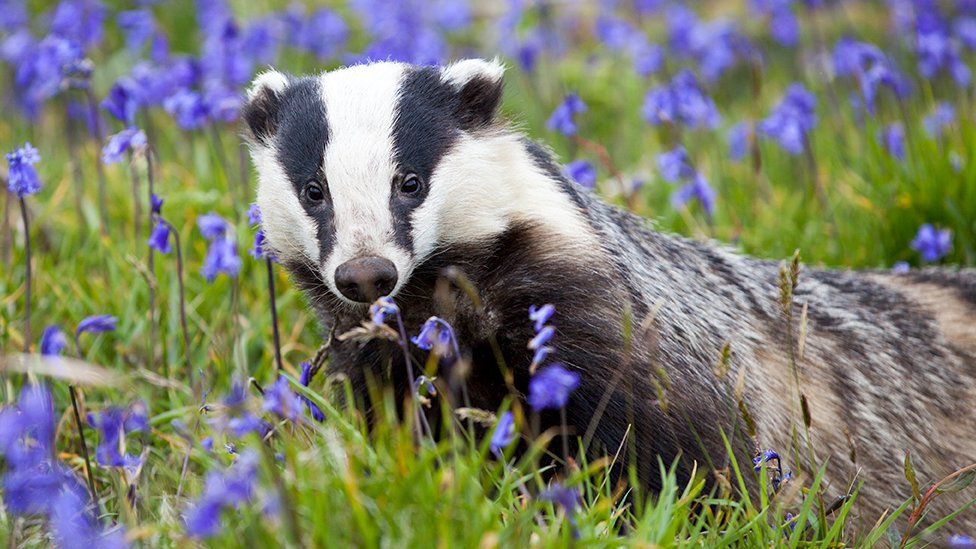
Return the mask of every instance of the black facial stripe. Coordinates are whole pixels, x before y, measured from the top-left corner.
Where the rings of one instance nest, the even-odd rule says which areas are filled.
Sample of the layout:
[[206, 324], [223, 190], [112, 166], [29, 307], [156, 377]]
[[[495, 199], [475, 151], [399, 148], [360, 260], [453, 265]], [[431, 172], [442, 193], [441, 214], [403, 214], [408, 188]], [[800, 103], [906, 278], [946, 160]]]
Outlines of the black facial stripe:
[[458, 100], [457, 91], [449, 84], [442, 80], [440, 70], [432, 67], [410, 68], [402, 79], [392, 132], [395, 165], [402, 174], [410, 172], [418, 174], [425, 187], [417, 196], [404, 200], [398, 197], [396, 181], [391, 190], [391, 209], [396, 243], [407, 251], [412, 252], [412, 230], [411, 215], [413, 210], [421, 205], [426, 196], [430, 178], [440, 160], [449, 150], [459, 136], [458, 122], [455, 116]]
[[[296, 195], [310, 217], [315, 220], [321, 260], [327, 257], [333, 246], [335, 237], [332, 202], [328, 186], [323, 177], [323, 155], [329, 136], [326, 113], [319, 82], [316, 78], [308, 77], [296, 80], [282, 92], [277, 124], [276, 155], [292, 185]], [[317, 204], [312, 204], [305, 200], [303, 194], [304, 184], [313, 179], [320, 181], [326, 198]]]

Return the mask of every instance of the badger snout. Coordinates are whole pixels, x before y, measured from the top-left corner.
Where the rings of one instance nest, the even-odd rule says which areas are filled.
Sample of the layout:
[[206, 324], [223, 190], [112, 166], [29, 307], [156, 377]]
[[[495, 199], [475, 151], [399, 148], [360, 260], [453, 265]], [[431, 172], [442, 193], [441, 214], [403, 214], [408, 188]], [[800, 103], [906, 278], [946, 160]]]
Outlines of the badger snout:
[[354, 259], [341, 264], [337, 268], [335, 272], [335, 284], [340, 293], [350, 300], [362, 303], [370, 303], [383, 296], [389, 295], [394, 289], [398, 280], [398, 275], [396, 267], [392, 261], [381, 257], [372, 256]]

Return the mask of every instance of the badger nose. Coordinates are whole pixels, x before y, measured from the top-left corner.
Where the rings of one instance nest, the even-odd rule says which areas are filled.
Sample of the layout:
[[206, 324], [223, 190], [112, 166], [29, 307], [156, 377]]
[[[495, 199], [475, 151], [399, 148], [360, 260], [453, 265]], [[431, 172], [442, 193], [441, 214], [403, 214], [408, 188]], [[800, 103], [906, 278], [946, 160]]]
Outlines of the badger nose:
[[392, 292], [398, 280], [398, 274], [395, 266], [390, 260], [379, 257], [363, 257], [348, 261], [338, 266], [335, 273], [335, 283], [341, 294], [350, 300], [363, 303], [369, 303]]

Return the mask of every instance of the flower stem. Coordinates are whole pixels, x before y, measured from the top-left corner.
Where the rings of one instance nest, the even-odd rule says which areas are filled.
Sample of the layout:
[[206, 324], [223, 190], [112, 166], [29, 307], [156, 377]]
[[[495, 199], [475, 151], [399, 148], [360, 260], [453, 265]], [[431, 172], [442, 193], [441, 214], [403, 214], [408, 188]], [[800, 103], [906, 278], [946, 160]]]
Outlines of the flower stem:
[[76, 388], [72, 385], [68, 385], [75, 420], [78, 431], [81, 448], [85, 463], [88, 487], [89, 487], [91, 497], [97, 508], [101, 506], [99, 503], [100, 499], [96, 491], [90, 459], [77, 399]]
[[406, 333], [399, 310], [397, 310], [396, 315], [400, 336], [400, 344], [404, 357], [408, 378], [407, 386], [410, 393], [409, 403], [413, 410], [415, 416], [414, 421], [414, 430], [418, 444], [423, 436], [422, 430], [421, 411], [416, 401], [416, 397], [414, 389], [414, 383], [415, 377], [410, 359]]
[[175, 252], [176, 252], [180, 313], [180, 321], [183, 340], [184, 354], [184, 361], [190, 383], [195, 395], [198, 394], [197, 387], [190, 357], [190, 346], [187, 323], [184, 279], [183, 272], [183, 263], [181, 247], [179, 235], [174, 226], [160, 216], [158, 220], [166, 226], [173, 233]]
[[101, 224], [100, 228], [103, 236], [108, 236], [108, 219], [107, 208], [106, 185], [104, 169], [101, 153], [103, 142], [103, 137], [100, 117], [98, 109], [97, 101], [90, 87], [85, 87], [85, 93], [94, 127], [97, 147], [96, 156], [96, 166], [98, 185], [98, 204]]
[[[155, 342], [158, 330], [158, 320], [156, 312], [156, 293], [155, 284], [149, 284], [149, 312], [150, 316], [149, 355], [149, 362], [152, 366], [155, 362]], [[147, 146], [145, 154], [147, 167], [147, 197], [151, 210], [152, 198], [154, 191], [154, 174], [153, 151], [151, 147]], [[154, 249], [150, 246], [148, 246], [147, 270], [155, 277], [154, 258]], [[151, 213], [148, 219], [148, 230], [151, 235], [153, 227], [153, 216]]]
[[276, 364], [276, 373], [280, 374], [283, 369], [283, 364], [281, 350], [280, 335], [279, 331], [276, 307], [276, 300], [274, 280], [273, 263], [271, 257], [265, 257], [266, 262], [268, 281], [268, 290], [269, 294], [273, 334], [274, 348]]
[[29, 217], [24, 195], [19, 197], [20, 209], [24, 227], [25, 251], [25, 264], [26, 270], [25, 289], [24, 348], [24, 352], [29, 353], [32, 340], [31, 327], [31, 311], [32, 291], [31, 281], [32, 277], [30, 237], [29, 224]]

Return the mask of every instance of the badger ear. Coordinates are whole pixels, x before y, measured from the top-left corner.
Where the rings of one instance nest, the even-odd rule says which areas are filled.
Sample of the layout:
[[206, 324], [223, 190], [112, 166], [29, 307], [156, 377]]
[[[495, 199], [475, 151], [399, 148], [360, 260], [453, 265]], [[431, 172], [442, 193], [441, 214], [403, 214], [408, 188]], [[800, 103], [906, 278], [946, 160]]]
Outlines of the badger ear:
[[278, 113], [283, 93], [290, 83], [289, 77], [274, 70], [269, 70], [258, 75], [247, 92], [248, 100], [242, 111], [242, 117], [246, 125], [245, 130], [245, 137], [254, 145], [267, 145], [277, 130], [278, 120]]
[[443, 68], [443, 79], [455, 88], [458, 99], [455, 114], [463, 130], [470, 130], [488, 126], [492, 123], [501, 100], [504, 84], [503, 80], [504, 66], [496, 59], [490, 61], [475, 59], [462, 60]]

